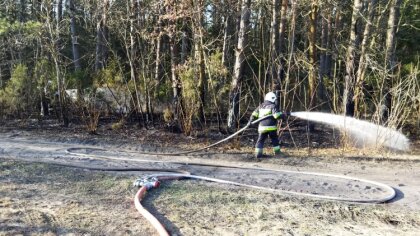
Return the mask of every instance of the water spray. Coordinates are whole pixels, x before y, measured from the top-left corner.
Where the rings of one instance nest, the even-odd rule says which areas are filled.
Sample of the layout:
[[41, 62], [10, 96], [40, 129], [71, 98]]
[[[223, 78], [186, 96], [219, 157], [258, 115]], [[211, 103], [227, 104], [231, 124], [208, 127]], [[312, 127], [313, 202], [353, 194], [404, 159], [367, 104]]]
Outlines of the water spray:
[[397, 130], [378, 125], [367, 121], [356, 119], [356, 118], [333, 114], [318, 112], [292, 112], [291, 115], [303, 119], [326, 124], [336, 127], [345, 132], [357, 146], [361, 147], [372, 146], [383, 146], [391, 149], [403, 151], [408, 151], [410, 148], [410, 143], [408, 138]]

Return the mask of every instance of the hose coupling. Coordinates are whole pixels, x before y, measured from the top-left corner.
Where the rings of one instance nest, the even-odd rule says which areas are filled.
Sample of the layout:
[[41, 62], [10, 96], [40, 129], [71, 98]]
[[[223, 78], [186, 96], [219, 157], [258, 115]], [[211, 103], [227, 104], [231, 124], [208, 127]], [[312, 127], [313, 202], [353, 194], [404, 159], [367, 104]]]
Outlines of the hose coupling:
[[160, 181], [155, 177], [146, 177], [148, 176], [137, 179], [133, 184], [133, 186], [138, 187], [146, 187], [147, 190], [149, 190], [153, 188], [158, 188], [160, 185]]

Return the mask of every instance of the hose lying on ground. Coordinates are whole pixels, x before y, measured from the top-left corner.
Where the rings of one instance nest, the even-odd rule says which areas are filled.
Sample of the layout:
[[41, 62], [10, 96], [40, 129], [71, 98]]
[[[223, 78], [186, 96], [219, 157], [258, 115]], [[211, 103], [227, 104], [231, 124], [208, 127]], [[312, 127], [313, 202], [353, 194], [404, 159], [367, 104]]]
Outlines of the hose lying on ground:
[[[246, 130], [250, 125], [259, 123], [259, 122], [268, 118], [272, 116], [273, 115], [269, 115], [258, 119], [249, 123], [245, 126], [234, 133], [225, 138], [205, 147], [193, 150], [185, 151], [170, 153], [150, 152], [135, 152], [135, 154], [143, 154], [161, 156], [163, 155], [168, 156], [176, 156], [188, 154], [205, 150], [220, 144], [229, 140]], [[70, 152], [69, 149], [67, 149], [67, 152]], [[130, 153], [132, 152], [129, 152], [125, 151], [125, 152]]]
[[[92, 167], [72, 164], [57, 163], [44, 161], [29, 161], [18, 158], [6, 158], [0, 157], [0, 159], [16, 160], [20, 161], [41, 163], [73, 168], [85, 169], [99, 171], [148, 171], [171, 172], [173, 173], [164, 173], [148, 175], [141, 179], [152, 180], [150, 181], [136, 181], [135, 185], [141, 187], [134, 198], [136, 208], [156, 229], [160, 235], [168, 235], [167, 232], [162, 230], [163, 227], [156, 218], [147, 211], [140, 203], [147, 190], [159, 185], [154, 184], [150, 185], [151, 181], [157, 182], [156, 181], [188, 178], [214, 182], [224, 184], [229, 184], [237, 186], [255, 189], [273, 193], [284, 194], [291, 194], [296, 196], [311, 197], [320, 199], [342, 201], [357, 203], [379, 203], [386, 202], [394, 198], [396, 194], [395, 190], [389, 186], [378, 182], [362, 179], [345, 176], [307, 172], [290, 171], [259, 168], [250, 168], [235, 166], [227, 166], [219, 165], [217, 166], [228, 168], [235, 168], [272, 171], [291, 173], [307, 174], [311, 175], [322, 176], [352, 180], [361, 181], [382, 187], [386, 191], [390, 193], [389, 195], [378, 199], [364, 199], [344, 198], [329, 196], [306, 193], [302, 193], [253, 185], [213, 178], [202, 176], [192, 175], [186, 171], [178, 169], [156, 168], [144, 168], [140, 167], [126, 168]], [[199, 165], [199, 163], [194, 163], [192, 164]], [[119, 158], [110, 158], [114, 160]], [[189, 163], [183, 163], [187, 165]]]
[[[281, 171], [284, 172], [306, 174], [354, 180], [361, 181], [380, 186], [390, 192], [388, 196], [378, 199], [360, 199], [344, 198], [319, 195], [307, 193], [301, 193], [277, 189], [273, 189], [259, 186], [245, 184], [219, 179], [193, 175], [185, 171], [180, 170], [156, 168], [113, 168], [91, 167], [59, 163], [52, 163], [48, 162], [48, 163], [67, 167], [80, 168], [92, 170], [109, 171], [150, 171], [173, 172], [176, 173], [155, 174], [147, 176], [147, 178], [155, 178], [157, 181], [165, 179], [173, 179], [188, 178], [209, 181], [226, 184], [229, 184], [271, 192], [285, 194], [292, 194], [298, 196], [312, 197], [329, 200], [344, 201], [356, 203], [380, 203], [388, 201], [395, 197], [396, 194], [394, 189], [384, 184], [372, 181], [336, 175], [306, 172], [288, 171]], [[155, 217], [148, 212], [140, 203], [148, 188], [147, 184], [141, 186], [134, 199], [136, 208], [156, 229], [160, 235], [169, 235], [164, 228]], [[116, 160], [120, 161], [124, 160], [129, 161], [162, 163], [166, 163], [188, 165], [194, 165], [218, 167], [231, 168], [251, 169], [258, 170], [275, 171], [279, 172], [280, 170], [267, 169], [261, 168], [246, 168], [238, 166], [220, 165], [202, 163], [186, 162], [154, 161], [156, 160], [143, 160], [124, 158], [119, 158], [95, 155], [96, 157], [100, 157], [103, 159]], [[248, 124], [244, 127], [228, 137], [206, 147], [194, 150], [174, 153], [158, 153], [136, 152], [136, 154], [163, 155], [171, 156], [180, 155], [201, 151], [217, 145], [234, 137], [248, 128], [250, 124], [254, 124], [270, 116], [266, 116]], [[89, 158], [94, 158], [90, 155], [72, 152], [78, 148], [70, 148], [66, 150], [66, 152], [74, 155], [85, 156]]]
[[248, 167], [233, 165], [229, 165], [205, 163], [194, 162], [186, 161], [182, 162], [178, 161], [165, 161], [157, 160], [137, 159], [118, 157], [114, 157], [98, 155], [91, 155], [78, 153], [74, 153], [68, 150], [68, 153], [81, 156], [91, 159], [121, 161], [127, 161], [145, 163], [159, 163], [190, 166], [203, 166], [223, 168], [240, 169], [248, 170], [269, 171], [280, 173], [302, 174], [336, 178], [359, 181], [379, 186], [383, 188], [390, 193], [388, 196], [378, 199], [364, 199], [344, 198], [305, 193], [296, 192], [277, 189], [273, 189], [257, 186], [242, 184], [241, 183], [222, 180], [200, 176], [189, 175], [177, 174], [149, 175], [149, 177], [153, 177], [160, 178], [164, 176], [169, 177], [178, 177], [199, 179], [221, 183], [232, 184], [238, 186], [246, 187], [284, 194], [289, 194], [299, 196], [303, 196], [329, 200], [343, 201], [357, 203], [380, 203], [388, 201], [395, 197], [395, 190], [387, 185], [377, 182], [368, 180], [345, 176], [312, 172], [307, 172], [287, 170], [281, 170], [268, 168], [254, 167]]
[[159, 180], [169, 180], [187, 178], [207, 181], [244, 187], [275, 193], [286, 194], [291, 194], [299, 196], [320, 198], [322, 199], [329, 200], [344, 201], [356, 203], [380, 203], [388, 201], [394, 198], [396, 194], [394, 189], [384, 184], [378, 182], [336, 175], [313, 173], [317, 175], [335, 177], [354, 180], [363, 181], [380, 186], [391, 192], [391, 194], [380, 199], [362, 199], [342, 198], [338, 197], [317, 195], [308, 193], [301, 193], [277, 189], [274, 189], [260, 186], [244, 184], [236, 182], [213, 178], [188, 174], [167, 174], [164, 173], [160, 174], [152, 174], [136, 181], [133, 185], [140, 187], [134, 199], [136, 208], [141, 215], [147, 220], [148, 220], [161, 236], [169, 235], [163, 225], [141, 205], [141, 201], [146, 193], [146, 191], [159, 186]]
[[169, 234], [161, 223], [146, 209], [141, 205], [141, 201], [146, 193], [147, 189], [147, 187], [146, 186], [142, 186], [138, 191], [135, 196], [134, 199], [135, 206], [137, 210], [145, 219], [149, 221], [149, 222], [156, 230], [159, 234], [161, 236], [169, 236]]
[[[186, 178], [195, 179], [214, 182], [256, 189], [268, 192], [284, 194], [292, 194], [296, 196], [312, 197], [329, 200], [344, 201], [356, 203], [380, 203], [388, 201], [395, 197], [395, 190], [387, 185], [373, 181], [337, 175], [308, 172], [304, 172], [256, 168], [250, 168], [237, 166], [200, 164], [206, 166], [215, 166], [227, 168], [236, 168], [266, 171], [271, 171], [293, 173], [306, 174], [331, 177], [365, 182], [382, 187], [386, 191], [390, 193], [388, 196], [378, 199], [364, 199], [344, 198], [311, 194], [309, 193], [301, 193], [277, 189], [273, 189], [265, 187], [245, 184], [236, 182], [213, 178], [193, 175], [186, 171], [177, 169], [159, 168], [150, 168], [134, 167], [128, 168], [96, 167], [83, 166], [74, 164], [68, 164], [43, 161], [31, 161], [40, 163], [51, 164], [59, 166], [84, 169], [102, 171], [148, 171], [171, 172], [171, 173], [152, 174], [145, 177], [147, 179], [151, 179], [158, 181], [168, 179], [177, 179]], [[156, 229], [161, 235], [166, 235], [162, 230], [163, 226], [145, 209], [141, 206], [140, 202], [147, 190], [147, 186], [142, 186], [139, 190], [135, 197], [135, 202], [136, 208]], [[154, 161], [147, 160], [125, 159], [125, 160], [145, 162], [152, 162]], [[0, 158], [3, 159], [8, 159], [26, 161], [19, 158]], [[106, 157], [110, 160], [121, 160], [121, 158]], [[181, 163], [187, 165], [201, 165], [198, 163], [188, 163]], [[90, 155], [89, 159], [94, 159], [96, 158]], [[172, 163], [167, 161], [164, 163]], [[177, 164], [182, 164], [178, 162]]]
[[72, 168], [83, 169], [94, 171], [108, 171], [113, 172], [111, 171], [120, 172], [163, 172], [176, 173], [189, 175], [190, 173], [187, 171], [182, 170], [178, 169], [156, 168], [133, 167], [102, 167], [90, 166], [86, 166], [56, 162], [45, 161], [39, 160], [27, 160], [20, 158], [6, 157], [8, 158], [2, 157], [0, 157], [0, 159], [25, 162], [30, 163], [35, 163], [52, 165], [56, 166]]

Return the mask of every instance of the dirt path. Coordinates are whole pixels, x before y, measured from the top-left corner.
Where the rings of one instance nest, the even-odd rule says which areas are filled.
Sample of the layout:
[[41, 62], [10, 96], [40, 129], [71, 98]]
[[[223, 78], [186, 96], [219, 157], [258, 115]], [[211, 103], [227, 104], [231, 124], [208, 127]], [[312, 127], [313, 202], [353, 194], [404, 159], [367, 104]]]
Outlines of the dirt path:
[[[138, 154], [142, 152], [170, 151], [170, 149], [142, 145], [125, 140], [89, 140], [61, 136], [59, 140], [42, 137], [29, 133], [8, 132], [0, 134], [0, 203], [0, 235], [20, 234], [39, 235], [73, 234], [134, 235], [151, 235], [154, 231], [136, 212], [132, 205], [132, 200], [135, 190], [131, 185], [136, 176], [145, 174], [145, 172], [136, 172], [127, 174], [91, 172], [75, 169], [36, 164], [23, 164], [7, 161], [14, 158], [23, 161], [41, 161], [55, 163], [68, 163], [89, 166], [118, 167], [131, 167], [135, 166], [183, 169], [194, 174], [280, 189], [338, 196], [367, 197], [382, 193], [368, 185], [331, 178], [322, 179], [311, 175], [294, 175], [287, 172], [267, 171], [175, 164], [166, 162], [192, 162], [242, 166], [250, 168], [267, 168], [281, 170], [306, 171], [357, 177], [388, 184], [397, 190], [397, 197], [390, 203], [378, 205], [363, 205], [321, 201], [309, 198], [296, 199], [281, 195], [271, 195], [257, 190], [253, 191], [224, 185], [191, 181], [168, 183], [145, 199], [145, 204], [168, 228], [171, 233], [179, 235], [211, 235], [216, 234], [241, 235], [246, 234], [283, 235], [303, 234], [324, 235], [333, 232], [346, 235], [362, 234], [367, 235], [397, 234], [416, 235], [420, 227], [420, 169], [420, 162], [348, 158], [290, 157], [283, 159], [265, 159], [258, 162], [246, 154], [203, 153], [191, 156], [158, 156]], [[144, 162], [144, 158], [155, 162]], [[319, 229], [314, 233], [313, 228]]]
[[[420, 183], [415, 179], [420, 179], [419, 162], [386, 162], [341, 160], [333, 162], [308, 158], [298, 159], [292, 157], [282, 160], [269, 159], [264, 162], [241, 161], [244, 157], [239, 155], [239, 161], [222, 161], [227, 154], [215, 154], [216, 161], [209, 161], [205, 159], [209, 154], [201, 155], [201, 159], [190, 156], [157, 156], [140, 154], [136, 151], [125, 152], [114, 147], [105, 145], [98, 146], [59, 142], [54, 142], [39, 139], [35, 140], [7, 134], [0, 139], [0, 156], [11, 158], [16, 158], [27, 161], [38, 161], [64, 164], [68, 163], [94, 167], [132, 167], [139, 166], [147, 168], [164, 168], [181, 169], [197, 175], [215, 178], [263, 187], [271, 188], [277, 190], [342, 198], [369, 200], [370, 199], [381, 199], [390, 195], [383, 187], [359, 181], [300, 173], [293, 173], [280, 170], [306, 171], [355, 177], [381, 182], [394, 188], [398, 194], [390, 206], [397, 205], [413, 209], [420, 210]], [[220, 167], [175, 164], [169, 162], [191, 162], [193, 158], [195, 163], [214, 163], [239, 166], [252, 169], [236, 169]], [[278, 171], [257, 170], [254, 168], [270, 168]], [[232, 160], [234, 157], [227, 158]]]

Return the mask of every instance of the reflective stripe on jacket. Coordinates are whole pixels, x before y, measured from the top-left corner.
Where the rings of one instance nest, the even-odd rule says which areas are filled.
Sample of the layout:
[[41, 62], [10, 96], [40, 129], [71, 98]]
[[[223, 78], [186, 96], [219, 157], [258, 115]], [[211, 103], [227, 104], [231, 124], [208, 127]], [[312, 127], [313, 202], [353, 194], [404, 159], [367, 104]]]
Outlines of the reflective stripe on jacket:
[[264, 101], [257, 109], [253, 111], [252, 116], [257, 119], [260, 118], [264, 117], [268, 115], [272, 115], [272, 116], [259, 122], [258, 133], [263, 133], [273, 131], [277, 131], [277, 119], [279, 119], [280, 118], [282, 114], [275, 105], [274, 103], [268, 101]]

